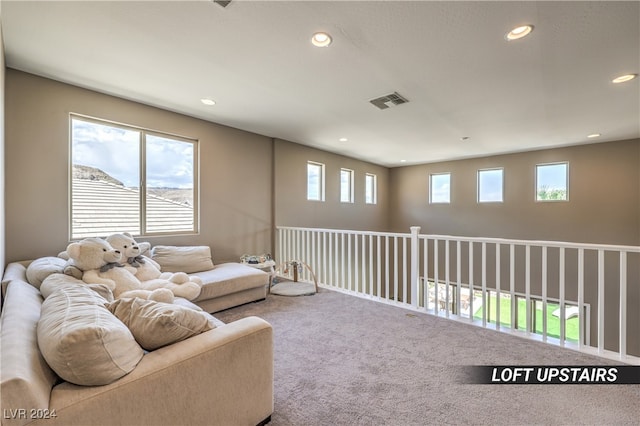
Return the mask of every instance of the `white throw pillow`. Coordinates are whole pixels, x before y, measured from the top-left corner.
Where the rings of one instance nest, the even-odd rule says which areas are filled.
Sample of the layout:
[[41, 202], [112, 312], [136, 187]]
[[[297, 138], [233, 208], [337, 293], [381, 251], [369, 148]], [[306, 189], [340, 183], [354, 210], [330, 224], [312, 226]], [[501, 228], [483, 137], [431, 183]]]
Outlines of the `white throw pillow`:
[[199, 311], [183, 306], [136, 298], [117, 299], [108, 305], [109, 310], [129, 328], [137, 341], [143, 348], [150, 351], [174, 343], [215, 328], [212, 316], [203, 311]]
[[73, 384], [92, 386], [109, 384], [133, 370], [141, 359], [144, 353], [127, 327], [106, 308], [107, 300], [86, 286], [62, 286], [52, 293], [42, 304], [41, 316], [37, 328], [38, 345], [43, 356], [51, 368], [63, 379]]
[[211, 251], [209, 246], [167, 246], [159, 245], [152, 248], [152, 259], [160, 265], [162, 272], [178, 272], [193, 273], [211, 270], [214, 266], [211, 255]]

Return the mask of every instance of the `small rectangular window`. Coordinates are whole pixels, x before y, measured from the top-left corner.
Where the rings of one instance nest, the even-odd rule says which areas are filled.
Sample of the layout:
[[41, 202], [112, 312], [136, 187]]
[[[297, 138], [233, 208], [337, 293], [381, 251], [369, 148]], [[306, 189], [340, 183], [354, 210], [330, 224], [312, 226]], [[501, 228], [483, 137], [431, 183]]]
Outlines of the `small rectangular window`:
[[324, 201], [325, 197], [324, 184], [324, 174], [325, 164], [308, 161], [307, 166], [307, 199], [314, 201]]
[[503, 168], [492, 169], [478, 170], [477, 184], [478, 186], [478, 202], [482, 203], [503, 202]]
[[541, 164], [536, 165], [536, 201], [568, 201], [568, 162], [559, 163]]
[[371, 174], [367, 173], [365, 176], [365, 204], [377, 204], [377, 177], [375, 174]]
[[431, 204], [446, 203], [450, 203], [450, 173], [439, 173], [435, 174], [431, 174], [430, 179], [429, 200]]
[[353, 179], [354, 171], [349, 169], [340, 169], [340, 201], [344, 203], [354, 203], [354, 181]]

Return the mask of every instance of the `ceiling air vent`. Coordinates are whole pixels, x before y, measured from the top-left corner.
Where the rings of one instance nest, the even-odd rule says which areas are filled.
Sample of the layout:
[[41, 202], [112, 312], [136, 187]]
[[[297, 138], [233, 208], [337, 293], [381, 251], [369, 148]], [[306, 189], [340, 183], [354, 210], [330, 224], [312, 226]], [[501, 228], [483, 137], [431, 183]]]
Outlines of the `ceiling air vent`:
[[232, 0], [214, 0], [214, 4], [215, 3], [220, 6], [224, 8], [225, 8], [230, 4]]
[[400, 105], [408, 102], [408, 100], [396, 92], [394, 93], [373, 99], [369, 101], [373, 105], [382, 110], [386, 109], [390, 107]]

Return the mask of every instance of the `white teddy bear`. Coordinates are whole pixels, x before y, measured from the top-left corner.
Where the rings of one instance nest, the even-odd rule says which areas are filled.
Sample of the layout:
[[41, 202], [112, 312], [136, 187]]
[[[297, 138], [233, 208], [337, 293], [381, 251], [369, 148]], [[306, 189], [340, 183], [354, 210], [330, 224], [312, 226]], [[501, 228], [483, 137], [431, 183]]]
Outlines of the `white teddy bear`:
[[134, 297], [168, 303], [173, 303], [174, 296], [170, 289], [162, 288], [153, 289], [144, 287], [142, 283], [135, 276], [131, 270], [120, 263], [122, 256], [121, 252], [110, 246], [105, 240], [98, 238], [87, 238], [80, 241], [69, 244], [66, 251], [75, 266], [82, 271], [82, 281], [88, 284], [104, 284], [112, 291], [115, 299]]
[[[149, 249], [149, 243], [137, 243], [131, 234], [125, 232], [120, 234], [113, 234], [106, 238], [106, 241], [114, 248], [122, 253], [123, 257], [122, 261], [127, 267], [131, 267], [135, 269], [134, 275], [143, 283], [144, 288], [169, 288], [175, 296], [182, 297], [188, 300], [193, 300], [200, 294], [202, 286], [202, 280], [198, 277], [191, 277], [183, 272], [161, 272], [159, 264], [152, 259], [142, 254]], [[163, 283], [162, 280], [168, 281], [170, 283]]]

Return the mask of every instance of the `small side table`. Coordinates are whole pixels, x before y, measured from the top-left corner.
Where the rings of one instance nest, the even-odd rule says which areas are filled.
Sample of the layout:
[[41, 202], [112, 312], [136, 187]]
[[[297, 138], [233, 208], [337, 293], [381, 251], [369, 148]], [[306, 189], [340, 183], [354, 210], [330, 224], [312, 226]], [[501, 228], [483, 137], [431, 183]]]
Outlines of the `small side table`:
[[269, 292], [274, 278], [276, 275], [275, 269], [276, 263], [274, 260], [266, 260], [266, 261], [259, 263], [240, 262], [243, 264], [257, 269], [259, 269], [269, 273], [269, 279], [268, 292]]

